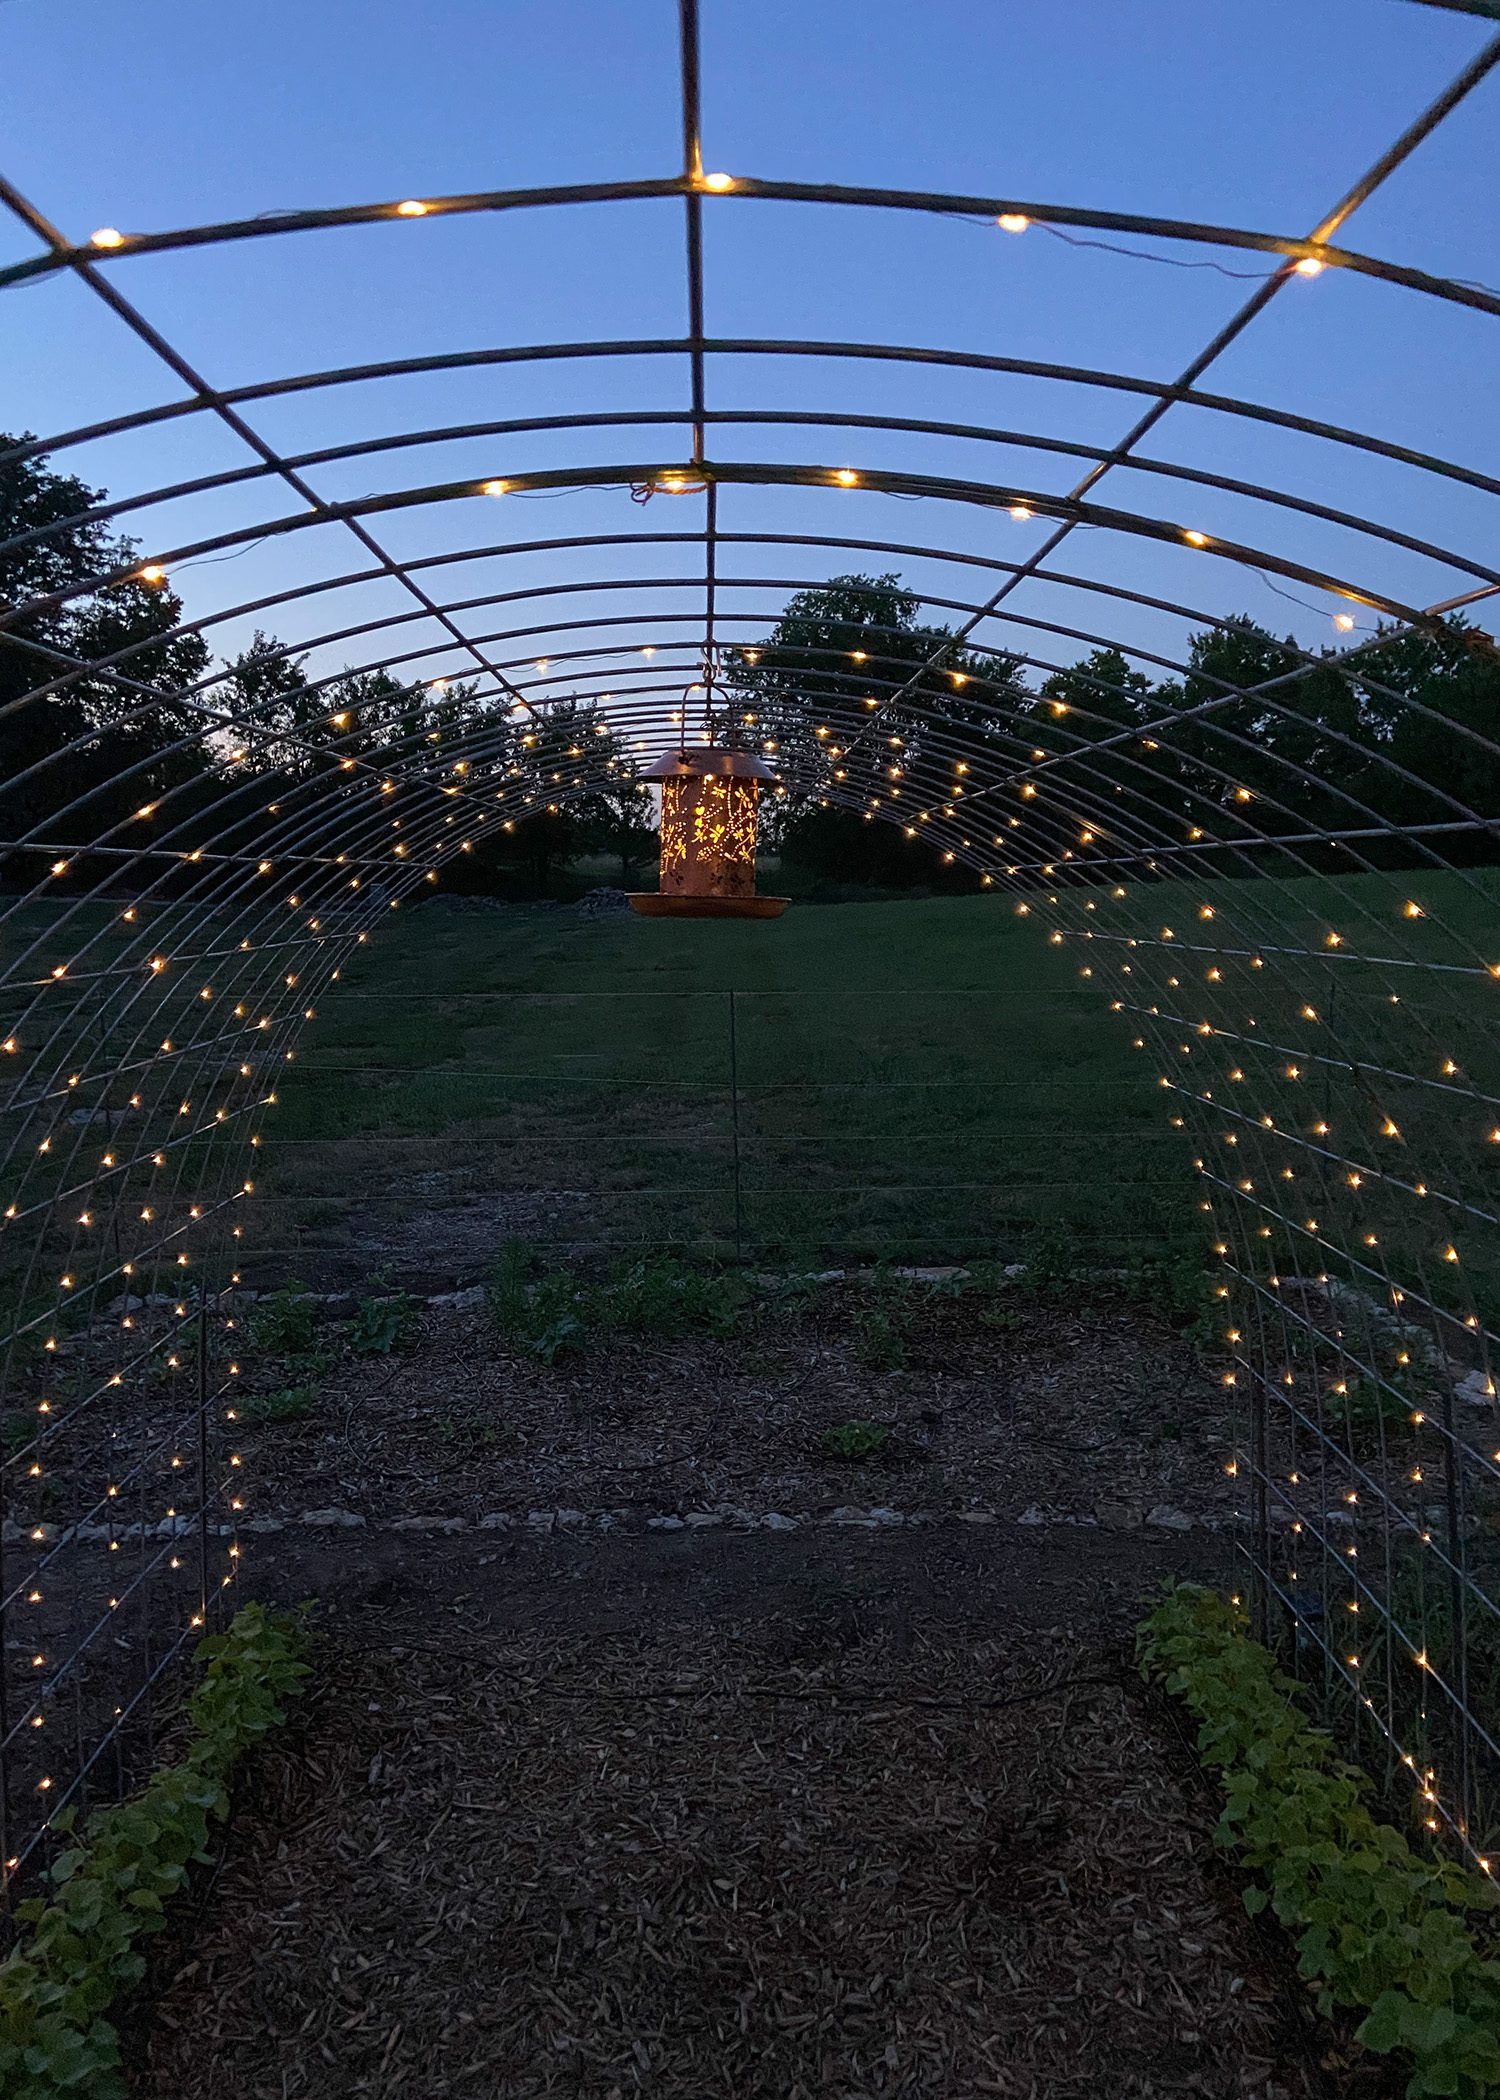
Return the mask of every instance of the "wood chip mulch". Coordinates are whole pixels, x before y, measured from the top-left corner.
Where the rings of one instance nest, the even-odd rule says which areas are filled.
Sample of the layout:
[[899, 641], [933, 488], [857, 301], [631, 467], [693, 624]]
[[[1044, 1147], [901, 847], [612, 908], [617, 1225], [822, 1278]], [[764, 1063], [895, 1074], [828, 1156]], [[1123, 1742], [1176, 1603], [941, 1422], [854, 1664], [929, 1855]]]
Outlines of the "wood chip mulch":
[[[1134, 1507], [1136, 1527], [1154, 1504], [1173, 1505], [1200, 1525], [1226, 1523], [1237, 1500], [1224, 1467], [1232, 1444], [1224, 1391], [1164, 1321], [1134, 1306], [1016, 1306], [1013, 1327], [987, 1326], [971, 1300], [917, 1300], [896, 1370], [868, 1366], [858, 1325], [876, 1300], [858, 1286], [830, 1285], [808, 1307], [770, 1308], [732, 1339], [615, 1336], [548, 1367], [499, 1336], [485, 1311], [430, 1310], [409, 1350], [377, 1363], [345, 1355], [327, 1377], [316, 1414], [305, 1422], [241, 1429], [247, 1508], [281, 1516], [336, 1502], [378, 1524], [406, 1514], [461, 1515], [472, 1524], [488, 1512], [627, 1506], [638, 1514], [724, 1507], [795, 1514], [848, 1502], [947, 1512], [983, 1504], [1014, 1518], [1033, 1505], [1092, 1523], [1098, 1502]], [[824, 1431], [856, 1417], [887, 1428], [890, 1444], [870, 1465], [838, 1464], [823, 1442]], [[287, 1384], [285, 1365], [246, 1352], [246, 1390]]]
[[168, 1975], [139, 2043], [141, 2088], [185, 2100], [316, 2100], [490, 2095], [854, 2100], [902, 2094], [1061, 2100], [1191, 2095], [1213, 2100], [1304, 2100], [1333, 2091], [1281, 1973], [1266, 1958], [1210, 1845], [1211, 1802], [1178, 1781], [1182, 1763], [1117, 1651], [1062, 1629], [977, 1642], [917, 1619], [862, 1633], [814, 1608], [804, 1619], [495, 1639], [451, 1649], [326, 1644], [318, 1684], [283, 1743], [260, 1760], [187, 1964]]

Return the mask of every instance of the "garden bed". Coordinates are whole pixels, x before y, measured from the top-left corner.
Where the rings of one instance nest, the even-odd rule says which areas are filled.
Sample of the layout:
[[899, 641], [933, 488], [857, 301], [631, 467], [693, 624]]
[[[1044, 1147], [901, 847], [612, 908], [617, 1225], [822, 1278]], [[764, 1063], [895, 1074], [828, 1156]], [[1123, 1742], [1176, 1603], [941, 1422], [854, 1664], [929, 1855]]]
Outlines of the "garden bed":
[[[816, 1539], [654, 1539], [655, 1570], [625, 1541], [530, 1540], [511, 1548], [503, 1596], [442, 1601], [445, 1547], [408, 1546], [404, 1595], [350, 1596], [331, 1613], [322, 1681], [291, 1744], [264, 1765], [204, 1925], [135, 2046], [157, 2092], [185, 2099], [210, 2087], [230, 2100], [314, 2100], [356, 2094], [756, 2095], [983, 2094], [1074, 2100], [1097, 2094], [1283, 2100], [1336, 2090], [1317, 2060], [1330, 2046], [1263, 1951], [1211, 1846], [1212, 1804], [1182, 1787], [1109, 1623], [1039, 1626], [1058, 1592], [1025, 1580], [1024, 1557], [1062, 1558], [1039, 1542], [1015, 1542], [1023, 1567], [972, 1533], [917, 1566], [910, 1541], [824, 1534]], [[736, 1579], [722, 1564], [734, 1552], [755, 1557]]]

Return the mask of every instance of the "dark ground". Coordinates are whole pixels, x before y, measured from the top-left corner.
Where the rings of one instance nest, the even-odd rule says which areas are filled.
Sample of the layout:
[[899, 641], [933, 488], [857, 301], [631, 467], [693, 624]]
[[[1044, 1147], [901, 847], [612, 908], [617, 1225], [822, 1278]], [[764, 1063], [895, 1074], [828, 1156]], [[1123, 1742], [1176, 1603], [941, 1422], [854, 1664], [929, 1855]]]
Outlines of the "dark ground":
[[1068, 2100], [1103, 2094], [1269, 2100], [1400, 2089], [1339, 2067], [1348, 2045], [1311, 2015], [1279, 1937], [1251, 1925], [1209, 1837], [1216, 1812], [1164, 1704], [1127, 1667], [1132, 1598], [1167, 1574], [1224, 1575], [1226, 1549], [1205, 1535], [951, 1527], [926, 1530], [542, 1535], [495, 1541], [375, 1536], [334, 1549], [300, 1537], [262, 1556], [256, 1590], [288, 1600], [316, 1589], [324, 1638], [316, 1690], [244, 1787], [224, 1869], [135, 2049], [144, 2088], [180, 2100], [489, 2095], [979, 2095]]
[[[1173, 1575], [1234, 1584], [1237, 1486], [1226, 1394], [1166, 1319], [1139, 1304], [891, 1294], [845, 1282], [752, 1310], [734, 1337], [606, 1337], [548, 1367], [497, 1332], [482, 1303], [428, 1307], [400, 1353], [360, 1359], [330, 1307], [318, 1326], [318, 1392], [306, 1419], [250, 1424], [246, 1405], [302, 1376], [235, 1317], [240, 1374], [223, 1427], [245, 1509], [238, 1593], [288, 1605], [315, 1597], [319, 1675], [282, 1737], [251, 1762], [222, 1864], [166, 1941], [126, 2038], [138, 2090], [182, 2100], [392, 2100], [766, 2096], [1257, 2100], [1386, 2100], [1402, 2083], [1312, 2016], [1282, 1934], [1245, 1918], [1236, 1878], [1210, 1844], [1217, 1812], [1170, 1705], [1133, 1674], [1130, 1633], [1144, 1597]], [[835, 1460], [822, 1431], [854, 1417], [890, 1427], [888, 1448], [867, 1465]], [[119, 1420], [169, 1466], [169, 1390]], [[61, 1517], [109, 1454], [84, 1446], [55, 1476]], [[62, 1551], [109, 1580], [106, 1542]]]

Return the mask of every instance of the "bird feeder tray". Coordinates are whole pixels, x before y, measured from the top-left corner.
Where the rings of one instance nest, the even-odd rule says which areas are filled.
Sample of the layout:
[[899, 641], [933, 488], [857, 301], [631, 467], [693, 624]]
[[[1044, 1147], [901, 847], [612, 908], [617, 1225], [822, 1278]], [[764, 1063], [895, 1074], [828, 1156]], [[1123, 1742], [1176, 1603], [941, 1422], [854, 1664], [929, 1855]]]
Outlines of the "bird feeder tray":
[[790, 900], [779, 896], [720, 897], [659, 892], [629, 893], [629, 901], [633, 910], [643, 916], [678, 918], [749, 918], [768, 919], [781, 917]]
[[779, 918], [790, 899], [757, 895], [755, 889], [758, 796], [762, 782], [775, 782], [774, 770], [748, 752], [708, 749], [671, 755], [642, 770], [641, 778], [660, 782], [662, 801], [659, 890], [629, 895], [632, 909], [644, 916], [723, 918]]

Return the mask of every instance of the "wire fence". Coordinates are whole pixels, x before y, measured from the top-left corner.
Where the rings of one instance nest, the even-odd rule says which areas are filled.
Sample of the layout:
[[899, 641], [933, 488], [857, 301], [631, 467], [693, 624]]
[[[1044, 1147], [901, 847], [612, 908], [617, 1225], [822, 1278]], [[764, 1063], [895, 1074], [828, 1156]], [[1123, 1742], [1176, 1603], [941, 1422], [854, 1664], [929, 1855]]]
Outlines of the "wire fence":
[[[204, 441], [203, 474], [182, 482], [177, 450], [115, 499], [61, 476], [7, 509], [0, 608], [0, 940], [0, 1436], [0, 1793], [6, 1887], [26, 1881], [55, 1845], [59, 1811], [140, 1780], [176, 1663], [234, 1585], [243, 1470], [228, 1420], [249, 1243], [267, 1261], [335, 1141], [355, 1160], [360, 1114], [406, 1054], [391, 1044], [296, 1078], [307, 1025], [378, 949], [392, 915], [511, 835], [630, 788], [635, 767], [699, 734], [772, 745], [791, 802], [918, 838], [1064, 955], [1139, 1062], [1139, 1084], [1108, 1089], [1050, 1044], [1057, 1098], [1002, 1096], [983, 1061], [857, 1075], [790, 1057], [786, 998], [679, 1004], [683, 1043], [643, 1038], [611, 1078], [525, 1063], [462, 1081], [504, 1109], [513, 1179], [561, 1158], [609, 1240], [756, 1259], [998, 1251], [1017, 1225], [1065, 1215], [1104, 1242], [1202, 1230], [1243, 1437], [1235, 1461], [1255, 1614], [1342, 1732], [1441, 1841], [1487, 1863], [1497, 1820], [1500, 1413], [1496, 1408], [1500, 749], [1500, 650], [1475, 616], [1500, 586], [1481, 518], [1500, 481], [1421, 442], [1206, 390], [1209, 370], [1274, 301], [1355, 276], [1363, 294], [1486, 325], [1500, 297], [1341, 245], [1348, 221], [1500, 64], [1493, 40], [1300, 237], [1015, 201], [705, 175], [694, 8], [681, 0], [683, 167], [661, 179], [341, 207], [75, 243], [2, 177], [0, 199], [37, 249], [0, 273], [0, 292], [66, 271], [180, 390], [86, 426], [0, 443], [6, 490], [90, 444]], [[702, 258], [717, 212], [811, 206], [978, 220], [1000, 241], [1043, 222], [1265, 254], [1267, 274], [1181, 371], [1154, 378], [977, 350], [710, 335]], [[218, 386], [131, 299], [141, 254], [319, 237], [419, 240], [427, 218], [620, 205], [681, 218], [683, 332], [645, 340], [489, 345]], [[384, 381], [553, 369], [612, 375], [636, 358], [685, 379], [678, 409], [497, 419], [487, 396], [457, 428], [448, 399], [393, 435]], [[997, 393], [994, 425], [744, 404], [748, 380], [879, 370], [920, 397], [940, 368]], [[923, 581], [886, 616], [852, 610], [775, 662], [750, 648], [787, 598], [849, 563], [917, 562]], [[283, 455], [256, 427], [264, 404], [293, 391], [305, 407], [380, 401], [367, 438], [328, 454]], [[1208, 442], [1274, 431], [1282, 484], [1140, 452], [1167, 415]], [[1334, 625], [1332, 649], [1252, 631], [1220, 598], [1256, 577]], [[500, 497], [565, 492], [641, 505], [575, 531], [524, 540]], [[207, 507], [248, 479], [293, 508], [173, 541], [184, 495]], [[433, 478], [333, 500], [310, 477], [357, 453], [371, 477], [427, 448]], [[455, 437], [503, 449], [523, 429], [540, 467], [453, 481]], [[880, 434], [881, 464], [833, 468], [800, 449], [808, 428]], [[636, 423], [651, 457], [576, 464], [577, 431]], [[274, 613], [284, 633], [232, 677], [210, 650]], [[370, 1138], [369, 1179], [434, 1140], [416, 1121]], [[1231, 520], [1233, 538], [1152, 507], [1166, 484]], [[420, 1016], [407, 963], [382, 988], [387, 1036]], [[952, 472], [890, 466], [900, 445], [937, 434]], [[714, 457], [725, 426], [744, 424], [773, 458]], [[393, 511], [429, 537], [402, 559], [378, 536]], [[1420, 538], [1412, 516], [1454, 516], [1472, 548]], [[703, 1070], [662, 1087], [652, 1063], [687, 1045]], [[1053, 436], [1060, 401], [1087, 407], [1086, 445]], [[1134, 419], [1116, 442], [1096, 442], [1099, 414], [1122, 398]], [[1099, 484], [1128, 466], [1139, 507], [1103, 504]], [[302, 569], [260, 564], [267, 543], [313, 549]], [[1044, 431], [1016, 427], [1028, 387], [1045, 388]], [[803, 506], [796, 530], [756, 503], [770, 489]], [[851, 1002], [840, 1034], [857, 1048], [876, 1025]], [[126, 510], [152, 550], [110, 537]]]
[[[667, 1248], [701, 1259], [782, 1265], [1012, 1259], [1029, 1236], [1048, 1227], [1079, 1242], [1097, 1262], [1123, 1261], [1187, 1242], [1180, 1201], [1187, 1162], [1171, 1132], [1155, 1128], [1110, 1029], [1071, 992], [754, 990], [455, 994], [383, 965], [378, 949], [296, 1067], [263, 1140], [272, 1212], [245, 1263], [259, 1277], [278, 1259], [300, 1260], [307, 1274], [335, 1274], [355, 1221], [407, 1223], [403, 1244], [433, 1223], [433, 1206], [486, 1196], [501, 1219], [507, 1191], [534, 1200], [517, 1208], [530, 1236], [594, 1255]], [[425, 1062], [402, 1054], [423, 1040]]]

